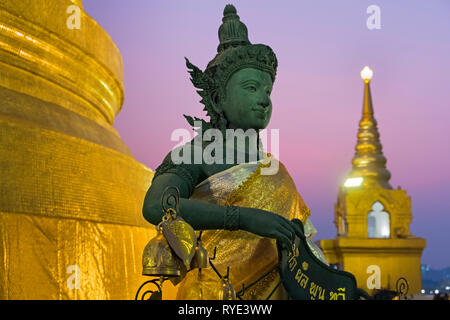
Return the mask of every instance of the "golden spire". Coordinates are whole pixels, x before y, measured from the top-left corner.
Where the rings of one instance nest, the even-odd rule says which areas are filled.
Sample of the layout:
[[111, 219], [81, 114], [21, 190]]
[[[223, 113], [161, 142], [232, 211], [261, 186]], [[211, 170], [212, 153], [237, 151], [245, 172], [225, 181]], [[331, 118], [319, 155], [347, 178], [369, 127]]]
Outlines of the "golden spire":
[[390, 172], [386, 169], [386, 159], [382, 152], [382, 146], [380, 142], [377, 126], [377, 122], [374, 117], [374, 113], [370, 88], [370, 81], [373, 75], [373, 71], [369, 67], [365, 66], [361, 73], [361, 77], [364, 81], [364, 93], [362, 117], [359, 123], [359, 128], [357, 138], [357, 143], [355, 149], [355, 155], [352, 160], [353, 167], [345, 186], [352, 186], [352, 181], [360, 181], [360, 186], [370, 186], [377, 182], [382, 188], [393, 189], [388, 182], [391, 176]]

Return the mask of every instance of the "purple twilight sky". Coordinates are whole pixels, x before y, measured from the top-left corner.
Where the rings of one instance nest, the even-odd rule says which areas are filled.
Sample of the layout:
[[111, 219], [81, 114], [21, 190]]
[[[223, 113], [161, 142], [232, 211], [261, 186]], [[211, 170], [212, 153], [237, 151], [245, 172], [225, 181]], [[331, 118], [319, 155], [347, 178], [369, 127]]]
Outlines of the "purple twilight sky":
[[[279, 66], [272, 96], [273, 114], [269, 128], [280, 130], [280, 159], [285, 164], [312, 213], [312, 220], [318, 230], [316, 239], [333, 238], [337, 232], [333, 223], [333, 209], [338, 189], [350, 169], [362, 106], [363, 83], [358, 72], [367, 64], [375, 71], [371, 86], [375, 113], [388, 169], [392, 175], [390, 182], [395, 189], [398, 185], [407, 190], [412, 200], [413, 216], [411, 231], [415, 236], [427, 238], [427, 245], [421, 260], [435, 269], [450, 266], [450, 128], [450, 1], [372, 0], [287, 1], [263, 0], [229, 1], [193, 0], [84, 0], [84, 8], [108, 33], [121, 51], [124, 68], [125, 104], [113, 125], [138, 160], [154, 170], [175, 143], [169, 140], [173, 129], [190, 127], [181, 114], [203, 116], [200, 99], [189, 80], [184, 57], [202, 69], [214, 57], [218, 43], [217, 34], [224, 6], [230, 2], [234, 4], [241, 19], [248, 27], [250, 42], [270, 45], [277, 55]], [[369, 30], [366, 25], [368, 6], [374, 4], [381, 8], [381, 29]]]

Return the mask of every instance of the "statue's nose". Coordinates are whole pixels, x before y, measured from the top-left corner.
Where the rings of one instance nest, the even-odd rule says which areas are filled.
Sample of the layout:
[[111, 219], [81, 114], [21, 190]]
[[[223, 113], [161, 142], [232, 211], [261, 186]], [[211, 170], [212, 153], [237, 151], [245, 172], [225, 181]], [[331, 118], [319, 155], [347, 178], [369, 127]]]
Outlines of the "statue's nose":
[[266, 95], [264, 98], [260, 99], [261, 100], [257, 103], [261, 106], [265, 108], [266, 108], [270, 105], [270, 101], [268, 97]]

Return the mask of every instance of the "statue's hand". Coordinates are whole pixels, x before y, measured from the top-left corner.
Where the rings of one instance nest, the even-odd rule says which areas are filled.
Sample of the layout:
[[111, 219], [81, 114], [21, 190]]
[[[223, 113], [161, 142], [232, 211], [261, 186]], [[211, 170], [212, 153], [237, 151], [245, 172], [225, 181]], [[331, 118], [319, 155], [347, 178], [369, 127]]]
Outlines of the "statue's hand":
[[291, 247], [291, 243], [295, 240], [295, 235], [301, 236], [302, 232], [300, 226], [279, 215], [266, 211], [258, 209], [240, 207], [240, 229], [265, 237], [272, 238], [279, 240], [283, 248], [287, 249]]

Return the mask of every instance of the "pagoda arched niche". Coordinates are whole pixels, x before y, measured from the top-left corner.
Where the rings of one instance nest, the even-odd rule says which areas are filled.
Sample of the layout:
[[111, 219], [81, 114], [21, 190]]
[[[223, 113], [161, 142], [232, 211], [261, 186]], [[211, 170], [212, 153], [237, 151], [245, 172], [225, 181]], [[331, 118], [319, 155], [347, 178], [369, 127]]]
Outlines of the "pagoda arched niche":
[[368, 238], [390, 238], [390, 214], [385, 210], [385, 206], [378, 200], [373, 203], [370, 211], [367, 215], [367, 226]]

